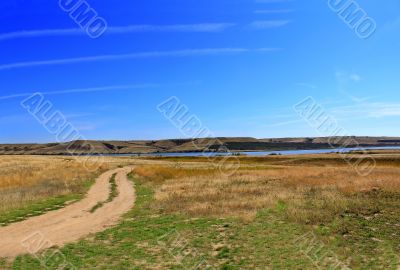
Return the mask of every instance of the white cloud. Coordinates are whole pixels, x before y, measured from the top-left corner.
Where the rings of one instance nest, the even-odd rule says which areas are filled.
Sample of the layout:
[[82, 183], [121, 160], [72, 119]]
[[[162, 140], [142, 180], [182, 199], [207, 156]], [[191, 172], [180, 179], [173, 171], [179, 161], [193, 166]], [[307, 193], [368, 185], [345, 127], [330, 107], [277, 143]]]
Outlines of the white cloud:
[[304, 82], [299, 82], [295, 84], [298, 86], [304, 87], [312, 89], [317, 89], [317, 86], [314, 85], [310, 83]]
[[215, 48], [213, 49], [192, 49], [169, 51], [161, 51], [139, 52], [127, 54], [117, 54], [103, 55], [91, 56], [72, 58], [56, 59], [35, 61], [23, 62], [18, 62], [7, 64], [0, 65], [0, 70], [8, 70], [29, 67], [41, 66], [58, 65], [77, 63], [118, 60], [148, 58], [173, 57], [205, 56], [210, 55], [235, 54], [254, 52], [269, 52], [279, 50], [275, 48], [260, 48], [256, 49], [236, 48]]
[[255, 29], [265, 29], [281, 27], [286, 25], [290, 23], [292, 21], [288, 20], [266, 20], [262, 21], [255, 21], [250, 24], [250, 28], [251, 27]]
[[362, 80], [362, 76], [356, 73], [351, 73], [343, 71], [337, 71], [335, 74], [337, 80], [341, 83], [345, 83], [349, 81], [352, 81], [357, 82]]
[[268, 3], [266, 4], [273, 3], [282, 3], [291, 2], [294, 0], [255, 0], [256, 3]]
[[274, 10], [270, 9], [272, 10], [255, 10], [254, 13], [257, 14], [275, 14], [290, 13], [294, 11], [295, 10], [287, 9], [280, 9]]
[[[182, 83], [160, 84], [155, 83], [151, 84], [147, 84], [125, 85], [115, 85], [96, 87], [86, 88], [66, 89], [62, 90], [44, 91], [39, 92], [44, 95], [53, 95], [72, 94], [76, 93], [99, 92], [111, 91], [124, 90], [144, 89], [153, 88], [157, 88], [169, 86], [180, 86], [197, 84], [194, 82], [180, 82]], [[4, 100], [16, 98], [26, 97], [30, 96], [34, 94], [34, 92], [27, 92], [25, 93], [19, 93], [11, 95], [0, 96], [0, 100]]]
[[125, 33], [148, 32], [221, 32], [227, 29], [235, 26], [237, 24], [231, 23], [203, 23], [201, 24], [192, 24], [184, 25], [186, 24], [172, 25], [136, 25], [120, 27], [108, 27], [106, 33], [113, 34]]
[[364, 100], [364, 98], [357, 97], [352, 94], [351, 93], [349, 89], [349, 88], [353, 86], [353, 84], [361, 81], [362, 79], [363, 78], [359, 75], [355, 73], [351, 73], [343, 71], [337, 71], [335, 74], [336, 79], [337, 83], [338, 91], [353, 101], [358, 102], [360, 102]]
[[349, 77], [350, 80], [357, 82], [362, 80], [361, 76], [357, 74], [350, 74]]
[[[325, 114], [331, 116], [339, 123], [341, 123], [349, 121], [356, 124], [357, 120], [366, 119], [369, 121], [375, 120], [381, 121], [381, 119], [400, 117], [400, 103], [390, 102], [360, 102], [358, 103], [354, 103], [350, 105], [340, 106], [323, 106], [323, 110]], [[283, 115], [283, 119], [281, 121], [269, 124], [267, 127], [293, 126], [296, 124], [300, 124], [306, 120], [302, 119], [299, 119], [299, 117], [295, 115]]]
[[358, 118], [377, 118], [392, 117], [396, 117], [400, 116], [400, 103], [382, 102], [359, 102], [361, 103], [356, 103], [352, 105], [344, 106], [333, 108], [331, 108], [332, 113], [333, 113], [339, 117], [342, 117], [347, 119]]
[[303, 119], [299, 119], [297, 120], [292, 120], [280, 122], [272, 124], [266, 125], [266, 127], [277, 127], [290, 125], [302, 123], [305, 121]]
[[[189, 24], [167, 25], [134, 25], [115, 27], [108, 26], [105, 34], [126, 34], [130, 33], [151, 32], [207, 32], [212, 33], [221, 32], [236, 25], [232, 23], [202, 23], [200, 24]], [[52, 36], [73, 36], [86, 35], [85, 31], [76, 27], [71, 29], [45, 29], [39, 30], [19, 31], [7, 33], [0, 34], [0, 41], [11, 40], [23, 38], [45, 37]]]

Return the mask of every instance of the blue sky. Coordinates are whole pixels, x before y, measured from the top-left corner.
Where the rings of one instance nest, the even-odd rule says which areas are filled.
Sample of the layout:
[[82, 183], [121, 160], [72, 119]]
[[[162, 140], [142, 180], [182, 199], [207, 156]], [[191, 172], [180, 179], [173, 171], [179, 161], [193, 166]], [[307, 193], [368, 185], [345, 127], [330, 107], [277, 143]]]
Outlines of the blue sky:
[[311, 95], [350, 134], [399, 136], [400, 96], [400, 2], [396, 0], [374, 1], [360, 0], [356, 2], [377, 24], [376, 32], [367, 39], [362, 39], [328, 6], [327, 1], [315, 0], [183, 0], [110, 1], [88, 0], [86, 1], [108, 24], [105, 34], [95, 39], [89, 37], [66, 12], [60, 8], [58, 1], [40, 0], [33, 1], [15, 0], [0, 3], [1, 16], [0, 21], [0, 143], [33, 142], [50, 142], [56, 139], [19, 104], [29, 93], [40, 92], [88, 139], [155, 139], [183, 137], [182, 133], [157, 111], [157, 105], [172, 96], [177, 96], [216, 136], [249, 136], [261, 138], [273, 137], [316, 136], [320, 134], [296, 114], [292, 106]]

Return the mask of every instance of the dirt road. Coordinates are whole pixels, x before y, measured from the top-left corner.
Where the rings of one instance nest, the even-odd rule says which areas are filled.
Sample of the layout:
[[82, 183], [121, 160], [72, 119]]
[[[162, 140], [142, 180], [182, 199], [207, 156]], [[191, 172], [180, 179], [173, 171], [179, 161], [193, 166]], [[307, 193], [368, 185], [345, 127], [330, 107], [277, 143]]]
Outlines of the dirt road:
[[[101, 175], [89, 191], [85, 199], [59, 210], [50, 212], [24, 221], [0, 228], [0, 257], [15, 257], [22, 254], [35, 253], [53, 246], [62, 246], [67, 243], [76, 241], [92, 233], [103, 231], [104, 229], [117, 223], [122, 215], [131, 209], [135, 200], [135, 192], [132, 182], [127, 179], [127, 175], [134, 167], [127, 167], [109, 171]], [[118, 188], [118, 196], [111, 202], [105, 204], [93, 213], [89, 212], [97, 203], [106, 201], [109, 195], [110, 187], [109, 179], [116, 173], [116, 181]]]

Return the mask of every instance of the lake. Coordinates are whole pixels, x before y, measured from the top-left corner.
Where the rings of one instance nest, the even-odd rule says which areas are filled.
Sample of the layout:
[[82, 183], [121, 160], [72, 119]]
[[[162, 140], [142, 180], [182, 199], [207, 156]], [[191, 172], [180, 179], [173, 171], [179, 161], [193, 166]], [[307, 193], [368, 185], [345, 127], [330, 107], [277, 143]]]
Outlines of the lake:
[[[390, 146], [386, 147], [376, 147], [354, 148], [336, 148], [324, 149], [302, 150], [290, 150], [268, 151], [252, 151], [240, 152], [241, 155], [256, 156], [263, 156], [276, 154], [277, 155], [300, 155], [315, 154], [334, 153], [336, 152], [347, 153], [351, 151], [362, 150], [400, 150], [400, 146]], [[209, 152], [188, 152], [182, 153], [176, 152], [178, 153], [160, 153], [142, 154], [139, 156], [149, 156], [172, 157], [187, 157], [210, 156], [224, 156], [233, 154], [231, 153]], [[131, 156], [136, 154], [110, 154], [110, 156]], [[234, 151], [233, 151], [233, 153], [239, 153]]]

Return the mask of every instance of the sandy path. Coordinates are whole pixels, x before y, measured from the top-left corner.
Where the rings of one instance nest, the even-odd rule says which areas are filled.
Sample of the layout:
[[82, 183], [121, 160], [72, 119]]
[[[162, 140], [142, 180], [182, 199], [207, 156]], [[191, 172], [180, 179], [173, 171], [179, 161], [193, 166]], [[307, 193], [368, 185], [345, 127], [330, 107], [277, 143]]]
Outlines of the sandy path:
[[[89, 191], [87, 196], [82, 200], [59, 210], [50, 212], [40, 216], [34, 217], [24, 221], [0, 228], [0, 257], [15, 257], [22, 254], [31, 253], [36, 253], [52, 246], [62, 246], [67, 243], [76, 241], [92, 233], [103, 231], [104, 229], [117, 223], [122, 215], [131, 209], [135, 200], [135, 192], [132, 182], [127, 179], [127, 175], [134, 167], [127, 167], [109, 171], [101, 175]], [[116, 178], [119, 194], [113, 201], [104, 205], [93, 213], [88, 211], [99, 202], [107, 200], [109, 195], [110, 187], [109, 178], [117, 172]]]

